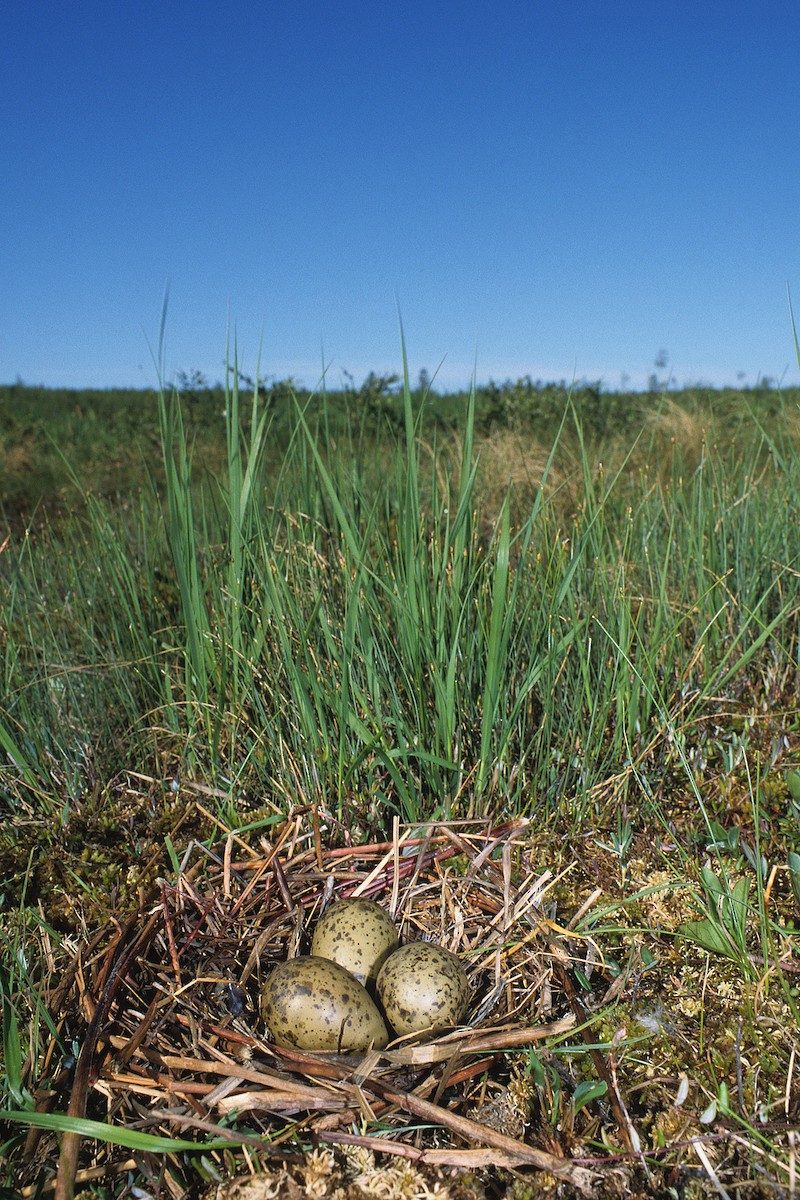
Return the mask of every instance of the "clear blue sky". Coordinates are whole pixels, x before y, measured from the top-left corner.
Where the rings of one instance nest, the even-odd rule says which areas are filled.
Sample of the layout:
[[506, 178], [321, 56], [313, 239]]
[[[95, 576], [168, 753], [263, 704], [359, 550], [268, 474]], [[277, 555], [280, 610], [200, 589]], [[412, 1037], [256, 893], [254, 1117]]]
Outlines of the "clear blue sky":
[[236, 330], [242, 366], [252, 375], [262, 345], [262, 374], [315, 384], [325, 355], [330, 384], [400, 367], [398, 305], [402, 313], [412, 374], [442, 365], [444, 387], [468, 386], [475, 364], [478, 377], [602, 378], [608, 387], [644, 383], [663, 348], [677, 382], [753, 382], [765, 375], [797, 383], [786, 298], [787, 281], [800, 311], [800, 11], [797, 0], [530, 0], [479, 4], [466, 0], [265, 0], [44, 2], [8, 6], [0, 45], [0, 380], [68, 386], [152, 385], [156, 380], [147, 340], [156, 345], [164, 287], [169, 286], [166, 367], [222, 379], [227, 325]]

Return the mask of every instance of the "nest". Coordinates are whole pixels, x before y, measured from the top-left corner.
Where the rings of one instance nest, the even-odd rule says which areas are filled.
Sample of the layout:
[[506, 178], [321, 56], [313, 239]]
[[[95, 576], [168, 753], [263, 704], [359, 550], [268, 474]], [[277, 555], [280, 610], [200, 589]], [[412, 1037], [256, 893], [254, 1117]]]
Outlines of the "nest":
[[[552, 877], [529, 869], [522, 819], [494, 827], [476, 822], [395, 828], [391, 842], [332, 848], [323, 816], [305, 811], [273, 829], [273, 839], [222, 832], [216, 847], [192, 841], [174, 878], [159, 881], [154, 892], [130, 920], [87, 939], [64, 974], [42, 998], [64, 1043], [82, 1047], [53, 1086], [37, 1095], [39, 1110], [56, 1109], [99, 1120], [120, 1129], [206, 1143], [204, 1158], [221, 1177], [276, 1161], [297, 1162], [349, 1148], [435, 1172], [533, 1169], [589, 1195], [595, 1175], [530, 1127], [536, 1099], [519, 1051], [566, 1032], [585, 1017], [568, 969], [573, 952], [586, 956], [586, 942], [546, 917]], [[381, 1052], [318, 1055], [271, 1044], [259, 1014], [259, 996], [273, 964], [307, 951], [316, 920], [333, 898], [372, 897], [388, 909], [406, 941], [430, 939], [458, 954], [471, 981], [472, 1001], [465, 1025], [428, 1042], [400, 1039]], [[43, 1182], [42, 1163], [51, 1163], [49, 1183], [63, 1197], [77, 1184], [153, 1160], [72, 1132], [62, 1136], [60, 1158], [50, 1132], [32, 1128], [26, 1149], [27, 1179]], [[52, 1078], [56, 1039], [45, 1057]], [[175, 1165], [188, 1161], [176, 1150]]]

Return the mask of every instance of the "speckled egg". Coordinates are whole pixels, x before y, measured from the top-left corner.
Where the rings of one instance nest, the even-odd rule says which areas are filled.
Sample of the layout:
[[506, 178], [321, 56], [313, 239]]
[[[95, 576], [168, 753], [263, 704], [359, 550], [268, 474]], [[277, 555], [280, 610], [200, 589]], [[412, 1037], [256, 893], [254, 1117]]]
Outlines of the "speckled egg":
[[383, 1049], [389, 1040], [386, 1026], [377, 1007], [361, 983], [340, 965], [323, 957], [307, 956], [292, 959], [278, 965], [268, 978], [262, 999], [262, 1014], [276, 1044], [305, 1050], [330, 1051], [362, 1050], [370, 1048]]
[[458, 1025], [465, 1012], [470, 998], [470, 988], [466, 974], [458, 958], [440, 945], [424, 942], [414, 942], [401, 947], [388, 957], [380, 970], [377, 981], [377, 994], [387, 1019], [399, 1036], [425, 1031], [430, 1037], [443, 1029]]
[[367, 899], [345, 899], [331, 905], [317, 923], [312, 942], [312, 954], [327, 958], [343, 966], [363, 984], [374, 983], [383, 962], [399, 943], [398, 932], [387, 912], [379, 904]]

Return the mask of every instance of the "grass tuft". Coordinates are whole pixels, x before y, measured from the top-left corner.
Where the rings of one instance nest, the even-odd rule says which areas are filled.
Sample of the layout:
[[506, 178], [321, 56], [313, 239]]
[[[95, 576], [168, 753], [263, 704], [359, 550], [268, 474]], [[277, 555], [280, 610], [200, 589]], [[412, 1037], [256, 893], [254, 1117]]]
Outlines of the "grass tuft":
[[[157, 868], [178, 876], [189, 846], [214, 861], [207, 822], [228, 832], [379, 845], [402, 827], [415, 835], [432, 823], [527, 818], [524, 852], [487, 861], [507, 889], [513, 871], [553, 869], [553, 900], [584, 953], [561, 982], [594, 1039], [542, 1047], [524, 1072], [549, 1136], [582, 1129], [592, 1147], [592, 1113], [612, 1095], [629, 1153], [656, 1156], [684, 1134], [684, 1105], [694, 1104], [701, 1129], [723, 1119], [783, 1180], [794, 1158], [784, 1135], [796, 1115], [790, 1073], [795, 1067], [780, 1020], [797, 1023], [800, 784], [798, 785], [800, 421], [789, 399], [729, 395], [720, 406], [653, 396], [616, 430], [586, 395], [513, 388], [518, 410], [495, 394], [491, 421], [474, 386], [462, 404], [457, 429], [436, 419], [437, 396], [413, 390], [403, 345], [403, 379], [345, 404], [328, 395], [243, 384], [235, 344], [223, 388], [204, 413], [162, 388], [144, 433], [161, 458], [125, 459], [124, 478], [138, 483], [116, 497], [96, 491], [74, 466], [71, 502], [31, 513], [0, 544], [0, 891], [7, 893], [0, 943], [4, 1117], [14, 1126], [6, 1146], [34, 1123], [70, 1133], [93, 1131], [34, 1114], [31, 1066], [46, 1036], [67, 1060], [51, 1016], [34, 998], [74, 931], [86, 936], [86, 914], [131, 905]], [[658, 1054], [661, 1108], [644, 1119], [648, 1055]], [[148, 1154], [167, 1150], [142, 1133], [109, 1140]], [[606, 1010], [592, 1010], [593, 977], [601, 972]], [[759, 1078], [747, 1077], [745, 1054], [763, 1063]], [[28, 962], [26, 945], [39, 940], [39, 963]]]

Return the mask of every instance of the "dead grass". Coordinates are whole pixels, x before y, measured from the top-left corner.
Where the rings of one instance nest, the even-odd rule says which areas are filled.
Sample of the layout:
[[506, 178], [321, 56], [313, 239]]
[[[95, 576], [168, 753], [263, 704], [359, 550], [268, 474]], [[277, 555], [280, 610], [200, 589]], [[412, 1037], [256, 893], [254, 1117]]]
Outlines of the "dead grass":
[[[539, 440], [529, 429], [495, 428], [477, 443], [479, 468], [476, 494], [481, 512], [486, 515], [487, 532], [492, 529], [507, 495], [511, 506], [512, 526], [521, 527], [533, 507], [541, 489], [550, 506], [567, 522], [583, 502], [586, 487], [581, 448], [572, 431], [567, 425], [551, 460], [551, 443]], [[735, 445], [735, 435], [730, 428], [720, 429], [720, 420], [708, 406], [691, 407], [665, 395], [648, 411], [642, 412], [638, 438], [632, 441], [630, 429], [620, 432], [609, 429], [605, 436], [592, 442], [588, 465], [593, 473], [601, 472], [609, 481], [620, 472], [640, 490], [640, 478], [645, 477], [655, 486], [669, 486], [678, 469], [686, 476], [694, 472], [718, 440]], [[788, 411], [783, 432], [789, 440], [800, 443], [800, 412]], [[450, 448], [457, 478], [461, 448], [455, 439]], [[752, 427], [749, 423], [743, 445], [752, 437]]]
[[[740, 1079], [741, 1112], [765, 1109], [775, 1143], [776, 1096], [758, 1077], [759, 1061], [774, 1075], [791, 1052], [790, 1012], [765, 977], [753, 984], [750, 1015], [735, 966], [674, 938], [678, 925], [693, 913], [691, 893], [671, 836], [635, 838], [625, 867], [592, 835], [569, 845], [522, 819], [394, 828], [392, 840], [355, 847], [326, 813], [300, 809], [266, 837], [229, 830], [200, 804], [193, 822], [212, 836], [188, 841], [177, 875], [161, 877], [131, 914], [55, 943], [46, 932], [27, 952], [40, 963], [42, 1003], [57, 1030], [25, 1063], [26, 1080], [40, 1111], [61, 1111], [170, 1137], [224, 1136], [229, 1146], [204, 1152], [221, 1180], [216, 1200], [258, 1200], [271, 1196], [331, 1198], [405, 1197], [662, 1196], [696, 1178], [699, 1196], [749, 1180], [747, 1195], [758, 1195], [753, 1161], [772, 1178], [788, 1178], [781, 1162], [725, 1112], [705, 1126], [698, 1116], [709, 1102], [708, 1073]], [[474, 992], [465, 1026], [424, 1044], [402, 1039], [380, 1054], [326, 1055], [277, 1048], [259, 1016], [259, 996], [273, 964], [308, 950], [314, 925], [327, 902], [350, 894], [376, 898], [394, 916], [404, 940], [434, 939], [460, 955]], [[74, 1186], [109, 1187], [124, 1170], [154, 1171], [155, 1159], [84, 1139], [31, 1128], [16, 1175], [21, 1196], [69, 1196]], [[192, 1196], [193, 1162], [177, 1151], [157, 1167], [164, 1195]], [[768, 974], [800, 970], [790, 939]], [[784, 1119], [787, 1132], [797, 1108], [790, 1062]], [[59, 1043], [81, 1047], [76, 1062], [58, 1069]], [[788, 882], [778, 879], [769, 902], [782, 908], [789, 900]]]

